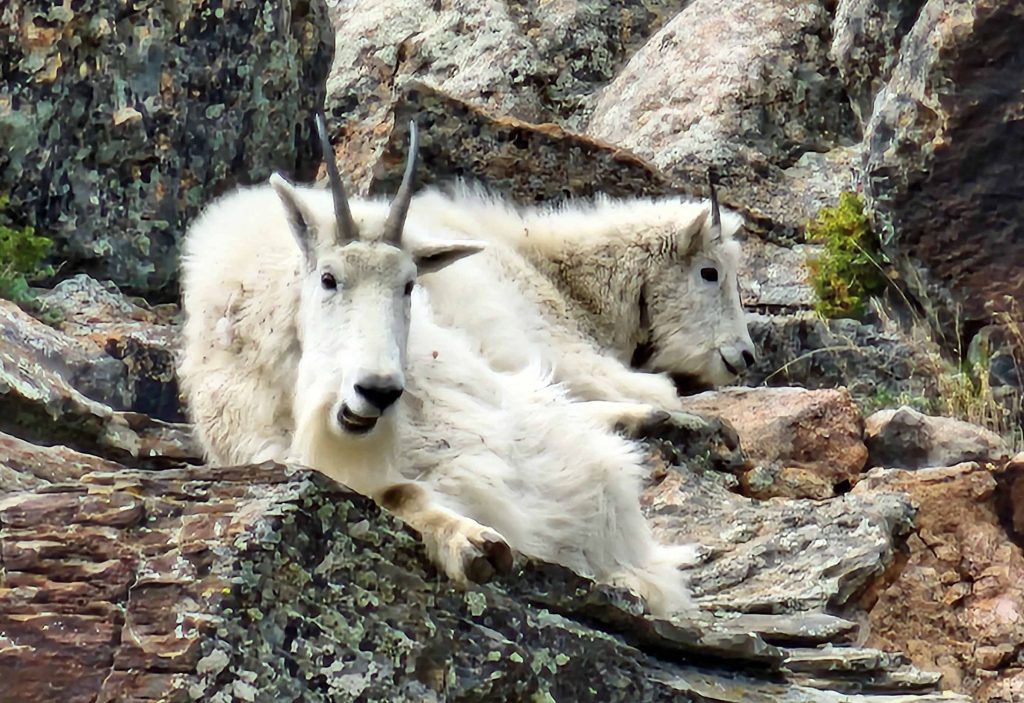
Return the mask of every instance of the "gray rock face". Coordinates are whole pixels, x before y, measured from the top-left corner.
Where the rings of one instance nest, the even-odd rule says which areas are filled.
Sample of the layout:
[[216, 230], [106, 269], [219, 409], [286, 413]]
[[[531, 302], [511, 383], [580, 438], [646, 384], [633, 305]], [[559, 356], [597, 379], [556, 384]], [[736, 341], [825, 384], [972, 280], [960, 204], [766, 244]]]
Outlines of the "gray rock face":
[[835, 12], [830, 53], [845, 83], [852, 107], [862, 126], [871, 117], [875, 96], [889, 79], [903, 40], [917, 17], [926, 0], [839, 0]]
[[590, 113], [593, 92], [611, 78], [632, 52], [687, 2], [683, 0], [664, 0], [517, 2], [486, 0], [479, 2], [428, 3], [412, 0], [382, 3], [371, 0], [344, 1], [332, 0], [332, 21], [339, 30], [338, 51], [329, 83], [329, 105], [339, 129], [340, 155], [357, 190], [365, 189], [371, 177], [370, 166], [379, 154], [391, 120], [390, 109], [398, 89], [410, 80], [426, 83], [447, 96], [502, 115], [534, 123], [554, 122], [569, 128], [581, 128]]
[[753, 3], [730, 0], [696, 0], [681, 12], [630, 59], [629, 63], [602, 92], [586, 133], [636, 152], [666, 171], [700, 182], [705, 169], [712, 165], [723, 175], [723, 190], [763, 211], [778, 227], [801, 228], [814, 211], [796, 207], [799, 200], [772, 191], [784, 191], [785, 173], [804, 153], [830, 151], [855, 135], [854, 118], [826, 54], [830, 16], [823, 3], [805, 0], [775, 0]]
[[0, 9], [0, 144], [0, 193], [10, 195], [9, 214], [56, 240], [55, 257], [76, 271], [85, 271], [140, 292], [172, 292], [176, 283], [177, 243], [187, 222], [207, 200], [236, 184], [264, 180], [275, 168], [302, 179], [311, 178], [318, 160], [309, 145], [313, 111], [321, 106], [334, 43], [323, 1], [306, 2], [247, 0], [225, 4], [166, 3], [150, 0], [133, 3], [127, 12], [124, 3], [102, 0], [57, 4], [35, 0], [13, 0]]
[[965, 320], [986, 319], [988, 304], [1004, 310], [1009, 302], [1003, 297], [1024, 298], [1024, 229], [1024, 174], [1019, 167], [1024, 160], [1024, 43], [1024, 5], [1014, 0], [928, 0], [903, 44], [889, 80], [875, 102], [875, 109], [865, 129], [865, 185], [869, 203], [890, 250], [908, 273], [912, 263], [927, 272], [918, 296], [950, 311], [955, 303]]
[[948, 467], [965, 462], [1002, 463], [1009, 459], [1010, 453], [1004, 442], [998, 435], [981, 427], [951, 418], [928, 416], [906, 406], [896, 409], [882, 410], [871, 415], [865, 421], [865, 439], [869, 452], [870, 466], [903, 469], [919, 469], [929, 467]]

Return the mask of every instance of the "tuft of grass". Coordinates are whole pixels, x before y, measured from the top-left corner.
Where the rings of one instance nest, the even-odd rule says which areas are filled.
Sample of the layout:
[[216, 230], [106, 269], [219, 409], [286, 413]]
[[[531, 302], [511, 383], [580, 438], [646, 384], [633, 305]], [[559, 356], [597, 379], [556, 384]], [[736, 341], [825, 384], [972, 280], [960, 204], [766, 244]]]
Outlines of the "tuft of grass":
[[15, 227], [5, 212], [9, 198], [0, 194], [0, 297], [19, 303], [26, 303], [33, 300], [28, 281], [53, 275], [53, 268], [42, 263], [52, 250], [52, 240], [46, 237], [37, 235], [31, 226]]
[[808, 261], [811, 285], [818, 299], [815, 310], [824, 318], [850, 317], [859, 319], [863, 318], [869, 298], [883, 292], [888, 284], [883, 265], [888, 263], [864, 210], [864, 203], [861, 196], [852, 192], [843, 192], [835, 208], [823, 208], [814, 222], [807, 224], [807, 240], [824, 244], [823, 254]]

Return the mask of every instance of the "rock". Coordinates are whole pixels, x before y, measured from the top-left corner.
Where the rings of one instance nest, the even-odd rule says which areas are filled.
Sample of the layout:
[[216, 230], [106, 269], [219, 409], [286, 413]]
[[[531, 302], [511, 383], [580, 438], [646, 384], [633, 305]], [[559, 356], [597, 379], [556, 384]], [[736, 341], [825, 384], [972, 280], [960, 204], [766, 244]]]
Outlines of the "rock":
[[911, 469], [950, 466], [964, 462], [1003, 463], [1010, 457], [1003, 439], [985, 428], [952, 418], [925, 415], [907, 406], [898, 408], [878, 411], [865, 419], [865, 439], [870, 455], [870, 466]]
[[380, 159], [375, 166], [370, 192], [381, 194], [395, 192], [402, 179], [408, 147], [408, 122], [415, 118], [420, 132], [418, 183], [422, 186], [450, 181], [457, 177], [482, 182], [488, 189], [522, 203], [564, 199], [568, 197], [590, 197], [599, 192], [620, 197], [631, 195], [663, 195], [677, 191], [668, 180], [648, 163], [626, 152], [568, 132], [552, 124], [536, 125], [509, 118], [494, 117], [468, 104], [449, 97], [422, 83], [409, 82], [394, 106], [395, 129], [391, 131]]
[[997, 507], [1004, 522], [1008, 527], [1013, 537], [1019, 544], [1024, 542], [1024, 452], [1020, 452], [1009, 461], [995, 475], [1001, 489], [997, 494]]
[[[824, 203], [803, 199], [787, 182], [791, 176], [806, 179], [813, 168], [788, 177], [784, 172], [808, 152], [824, 152], [854, 144], [857, 129], [841, 83], [836, 79], [825, 48], [829, 39], [830, 14], [824, 3], [807, 0], [775, 0], [753, 3], [730, 0], [697, 0], [691, 3], [645, 44], [600, 95], [586, 134], [631, 150], [684, 181], [701, 183], [709, 165], [721, 174], [724, 193], [770, 221], [775, 232], [792, 237], [823, 204], [831, 204], [838, 195], [834, 185], [823, 186]], [[830, 185], [843, 169], [825, 168], [818, 172]], [[852, 167], [853, 152], [845, 151], [843, 159]], [[851, 170], [846, 168], [848, 189], [852, 186]]]
[[[313, 475], [267, 465], [214, 470], [204, 467], [142, 471], [125, 468], [83, 474], [78, 481], [0, 497], [0, 550], [6, 567], [0, 574], [0, 673], [8, 683], [5, 693], [18, 702], [116, 700], [379, 700], [565, 700], [640, 701], [697, 699], [714, 702], [767, 701], [840, 703], [851, 679], [868, 682], [860, 703], [963, 701], [960, 697], [929, 692], [926, 674], [891, 670], [900, 659], [854, 648], [832, 648], [825, 657], [773, 647], [744, 629], [708, 620], [665, 623], [638, 616], [628, 598], [553, 567], [522, 560], [519, 573], [504, 582], [458, 591], [436, 576], [416, 538], [371, 502]], [[917, 681], [915, 695], [899, 684], [874, 684], [899, 675]]]
[[846, 390], [808, 390], [797, 388], [727, 388], [683, 398], [684, 406], [689, 411], [722, 417], [735, 427], [746, 455], [755, 467], [741, 479], [745, 494], [760, 498], [779, 496], [803, 498], [826, 498], [850, 487], [864, 466], [868, 453], [862, 440], [862, 423], [859, 411]]
[[274, 169], [308, 180], [321, 160], [311, 141], [312, 113], [323, 105], [323, 86], [334, 51], [324, 2], [277, 2], [242, 0], [222, 6], [139, 0], [126, 13], [123, 1], [99, 0], [59, 4], [29, 0], [12, 0], [0, 12], [0, 62], [6, 67], [0, 94], [0, 193], [10, 196], [9, 215], [56, 240], [55, 256], [69, 269], [111, 279], [132, 290], [165, 295], [174, 291], [177, 267], [177, 244], [185, 225], [209, 199], [232, 186], [266, 179]]
[[110, 379], [98, 379], [90, 366], [77, 374], [74, 381], [86, 394], [117, 409], [143, 413], [157, 419], [173, 422], [185, 421], [180, 409], [175, 369], [175, 356], [177, 352], [179, 312], [177, 305], [150, 306], [140, 299], [128, 300], [109, 282], [104, 285], [82, 273], [61, 282], [53, 289], [36, 297], [48, 311], [59, 313], [61, 319], [54, 327], [103, 353], [104, 366], [115, 368], [117, 393], [110, 393]]
[[935, 358], [926, 346], [909, 340], [897, 329], [845, 319], [823, 320], [809, 312], [771, 316], [760, 314], [748, 315], [748, 326], [758, 354], [757, 362], [747, 372], [743, 380], [744, 385], [795, 385], [813, 389], [845, 386], [856, 400], [874, 408], [891, 404], [901, 399], [929, 400], [937, 395], [937, 376], [940, 370]]
[[783, 311], [791, 313], [813, 309], [816, 302], [816, 296], [808, 281], [809, 272], [806, 263], [808, 258], [818, 251], [819, 247], [805, 245], [783, 246], [748, 235], [742, 242], [742, 260], [739, 277], [741, 298], [746, 308], [769, 314], [774, 314]]
[[[929, 0], [903, 41], [890, 78], [874, 102], [874, 111], [865, 129], [865, 195], [885, 245], [910, 284], [920, 280], [917, 296], [945, 313], [944, 320], [960, 317], [959, 330], [968, 322], [988, 319], [991, 310], [1006, 310], [1013, 300], [1024, 298], [1024, 237], [1018, 223], [1024, 219], [1024, 175], [1019, 167], [1024, 158], [1024, 72], [1020, 71], [1022, 48], [1019, 38], [1024, 32], [1024, 5], [1013, 0]], [[918, 267], [926, 274], [914, 275]]]
[[125, 364], [101, 351], [94, 341], [69, 336], [49, 327], [29, 316], [11, 303], [0, 299], [0, 431], [42, 444], [65, 444], [73, 448], [119, 460], [154, 457], [191, 458], [200, 456], [199, 448], [194, 444], [190, 428], [180, 423], [167, 423], [137, 412], [116, 410], [109, 404], [85, 395], [89, 391], [110, 402], [125, 401], [131, 397], [131, 376]]
[[1008, 539], [997, 510], [997, 482], [990, 472], [972, 462], [950, 467], [917, 471], [873, 469], [854, 489], [852, 496], [895, 490], [905, 491], [918, 507], [914, 533], [908, 541], [909, 555], [891, 575], [889, 583], [878, 590], [876, 604], [870, 609], [868, 646], [905, 651], [917, 667], [942, 673], [945, 688], [972, 694], [983, 685], [990, 687], [1013, 672], [999, 670], [1009, 656], [1024, 645], [1024, 553]]
[[832, 41], [829, 55], [837, 67], [846, 87], [853, 110], [862, 125], [870, 118], [875, 97], [890, 77], [902, 43], [927, 0], [838, 0], [832, 27]]
[[913, 511], [907, 499], [893, 492], [822, 501], [779, 499], [761, 501], [740, 496], [730, 490], [736, 480], [730, 475], [668, 466], [656, 469], [642, 496], [642, 504], [656, 533], [663, 541], [701, 544], [711, 555], [708, 561], [689, 570], [691, 585], [702, 608], [720, 611], [779, 614], [856, 611], [859, 598], [897, 561], [900, 545], [912, 529]]
[[122, 468], [119, 464], [90, 455], [77, 452], [64, 446], [42, 447], [0, 432], [0, 495], [10, 492], [24, 490], [67, 481], [77, 480], [87, 473], [98, 471], [114, 471]]
[[328, 105], [337, 123], [341, 157], [357, 190], [366, 189], [371, 177], [370, 167], [377, 159], [393, 123], [391, 113], [394, 99], [409, 80], [427, 84], [444, 96], [507, 117], [535, 123], [553, 123], [579, 131], [590, 114], [593, 91], [611, 79], [633, 51], [685, 4], [684, 0], [647, 0], [525, 3], [494, 0], [470, 3], [429, 4], [414, 0], [384, 3], [362, 0], [342, 2], [331, 0], [332, 22], [337, 29], [337, 54], [328, 84]]

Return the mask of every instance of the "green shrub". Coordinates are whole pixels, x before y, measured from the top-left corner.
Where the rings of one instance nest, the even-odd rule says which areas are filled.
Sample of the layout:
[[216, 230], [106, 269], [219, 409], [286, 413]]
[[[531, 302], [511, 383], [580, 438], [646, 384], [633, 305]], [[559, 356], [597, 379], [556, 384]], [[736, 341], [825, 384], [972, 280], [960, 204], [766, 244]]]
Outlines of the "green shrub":
[[811, 284], [818, 298], [816, 309], [825, 318], [850, 317], [859, 318], [863, 316], [867, 299], [882, 292], [887, 284], [882, 264], [887, 261], [865, 215], [862, 197], [847, 191], [840, 196], [839, 204], [833, 208], [823, 208], [815, 221], [807, 226], [808, 241], [821, 242], [824, 246], [824, 253], [808, 262], [811, 274]]
[[8, 201], [7, 196], [0, 196], [0, 297], [17, 302], [26, 302], [30, 300], [29, 280], [53, 275], [53, 268], [41, 265], [51, 249], [53, 243], [49, 238], [35, 235], [33, 227], [14, 227], [4, 211]]

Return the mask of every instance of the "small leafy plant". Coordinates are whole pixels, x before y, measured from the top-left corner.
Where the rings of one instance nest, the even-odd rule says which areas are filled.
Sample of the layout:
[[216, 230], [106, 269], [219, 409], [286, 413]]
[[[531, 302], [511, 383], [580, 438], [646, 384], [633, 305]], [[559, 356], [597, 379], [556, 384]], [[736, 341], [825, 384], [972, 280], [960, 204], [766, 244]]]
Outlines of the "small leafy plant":
[[836, 208], [822, 208], [816, 220], [807, 226], [807, 240], [823, 243], [824, 247], [822, 255], [808, 261], [811, 277], [810, 283], [818, 299], [815, 310], [825, 318], [849, 317], [858, 318], [863, 317], [867, 300], [885, 290], [886, 280], [883, 265], [888, 262], [864, 212], [863, 200], [857, 193], [847, 192], [842, 194]]
[[49, 266], [43, 266], [42, 262], [52, 249], [52, 242], [49, 238], [36, 235], [33, 228], [29, 226], [21, 227], [14, 226], [4, 212], [9, 198], [0, 194], [0, 297], [20, 303], [28, 302], [32, 297], [29, 288], [29, 279], [51, 276], [54, 270]]

